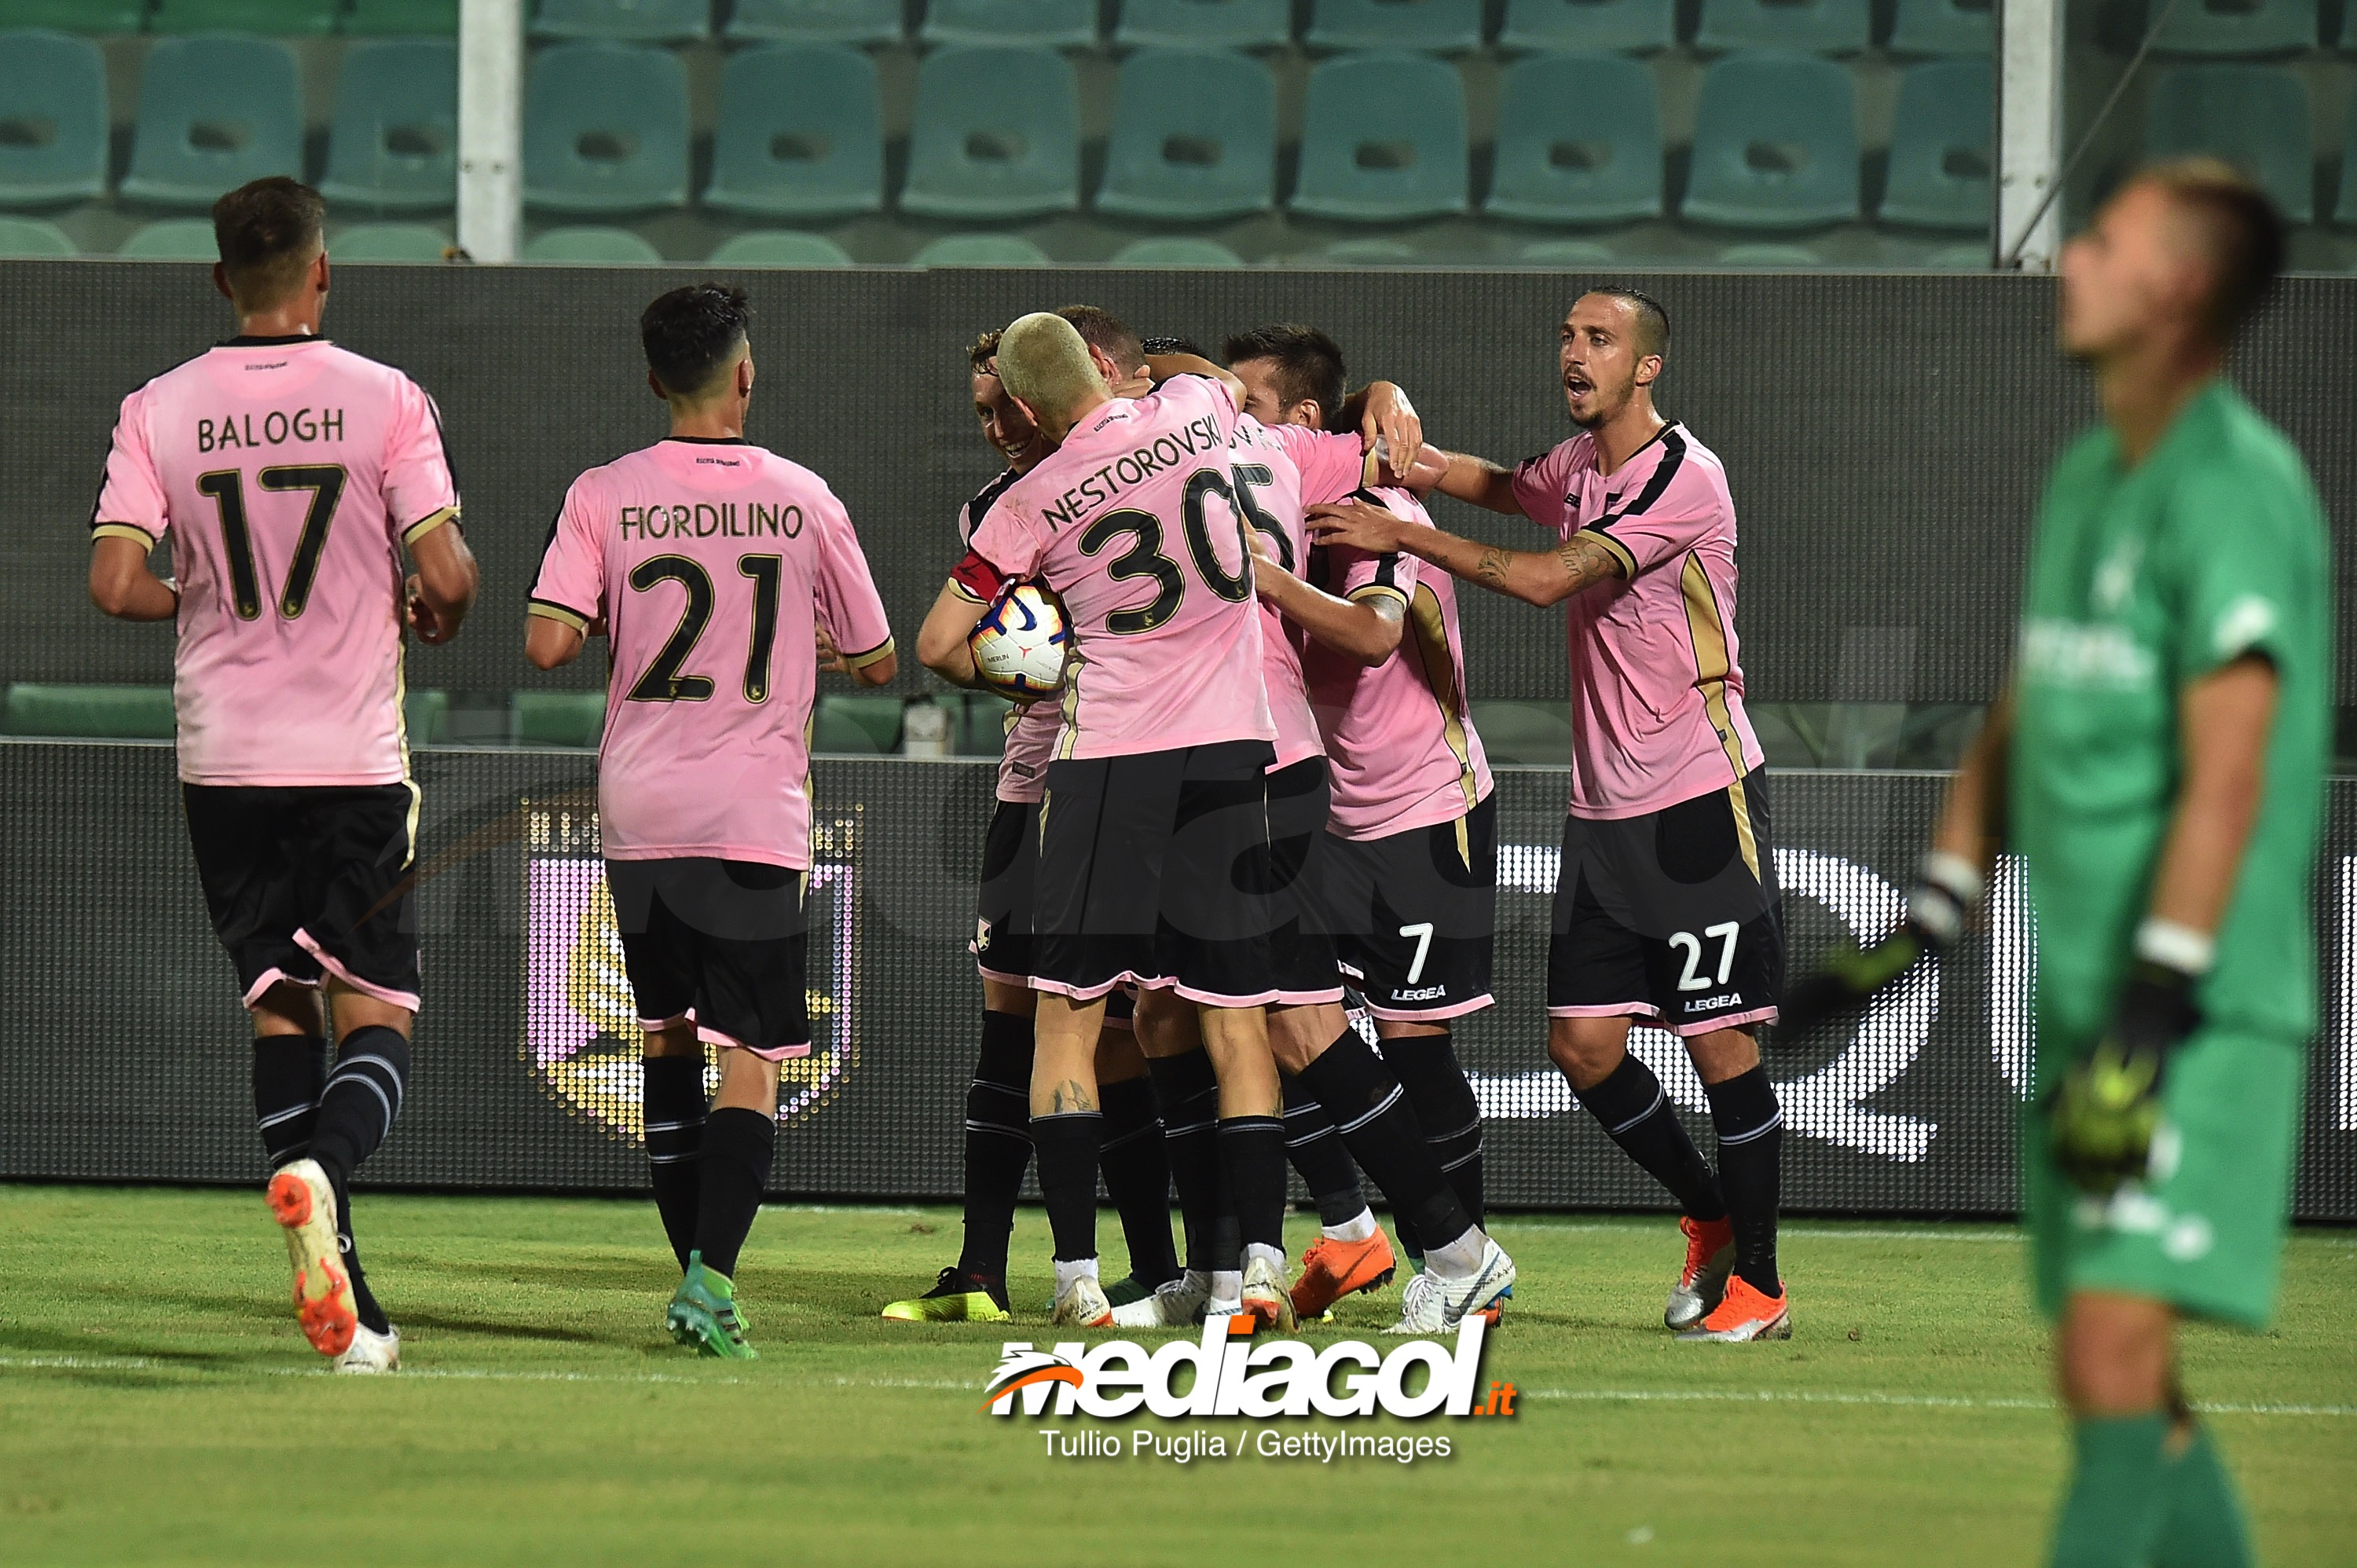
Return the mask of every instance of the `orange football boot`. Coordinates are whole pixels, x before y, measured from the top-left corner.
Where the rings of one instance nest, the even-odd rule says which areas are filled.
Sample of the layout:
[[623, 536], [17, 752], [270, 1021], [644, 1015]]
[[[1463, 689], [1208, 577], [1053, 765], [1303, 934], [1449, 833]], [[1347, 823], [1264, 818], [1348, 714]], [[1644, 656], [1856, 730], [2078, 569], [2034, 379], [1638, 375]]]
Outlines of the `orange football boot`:
[[1356, 1242], [1323, 1238], [1303, 1252], [1303, 1269], [1289, 1293], [1297, 1319], [1313, 1320], [1322, 1316], [1338, 1299], [1351, 1293], [1377, 1291], [1394, 1278], [1397, 1260], [1389, 1240], [1379, 1225], [1370, 1238]]
[[1677, 1336], [1680, 1340], [1737, 1342], [1791, 1338], [1787, 1296], [1781, 1285], [1778, 1295], [1770, 1298], [1738, 1274], [1729, 1276], [1722, 1301], [1698, 1326]]

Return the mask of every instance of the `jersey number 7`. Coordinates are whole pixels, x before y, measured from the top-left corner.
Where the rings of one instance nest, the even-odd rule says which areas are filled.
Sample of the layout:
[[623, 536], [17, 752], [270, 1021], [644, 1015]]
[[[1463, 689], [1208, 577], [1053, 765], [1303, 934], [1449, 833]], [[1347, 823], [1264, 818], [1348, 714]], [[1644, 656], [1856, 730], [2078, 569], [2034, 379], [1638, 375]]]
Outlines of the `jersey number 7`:
[[[327, 537], [348, 476], [342, 466], [270, 467], [258, 471], [255, 481], [265, 490], [309, 489], [312, 494], [278, 605], [279, 615], [289, 619], [301, 617], [315, 582]], [[213, 499], [220, 519], [235, 611], [240, 619], [255, 620], [261, 613], [260, 591], [240, 470], [209, 472], [197, 478], [197, 490]]]

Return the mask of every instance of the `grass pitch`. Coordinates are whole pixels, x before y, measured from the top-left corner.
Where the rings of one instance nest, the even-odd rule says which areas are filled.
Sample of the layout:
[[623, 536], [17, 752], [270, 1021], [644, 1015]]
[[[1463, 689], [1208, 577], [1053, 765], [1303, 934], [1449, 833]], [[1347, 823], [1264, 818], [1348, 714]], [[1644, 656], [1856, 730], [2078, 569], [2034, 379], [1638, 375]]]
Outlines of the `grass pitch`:
[[[360, 1214], [371, 1276], [404, 1333], [407, 1372], [389, 1380], [323, 1377], [285, 1305], [283, 1250], [257, 1192], [0, 1187], [0, 1563], [891, 1563], [1200, 1564], [1243, 1551], [1257, 1561], [1365, 1564], [1468, 1554], [1492, 1563], [2034, 1564], [2066, 1455], [2011, 1232], [1992, 1227], [1794, 1222], [1784, 1247], [1797, 1328], [1789, 1345], [1675, 1345], [1657, 1319], [1678, 1239], [1668, 1221], [1500, 1218], [1523, 1284], [1484, 1370], [1522, 1389], [1516, 1418], [1448, 1422], [1455, 1455], [1406, 1466], [1377, 1460], [1049, 1458], [1038, 1421], [984, 1415], [979, 1394], [1004, 1337], [1048, 1341], [1045, 1223], [1026, 1211], [1016, 1234], [1017, 1326], [914, 1327], [877, 1319], [883, 1300], [921, 1289], [957, 1247], [953, 1209], [764, 1210], [738, 1279], [762, 1361], [700, 1362], [662, 1337], [660, 1315], [675, 1279], [650, 1205], [604, 1201], [364, 1197]], [[2244, 1486], [2266, 1563], [2306, 1565], [2357, 1563], [2357, 1362], [2338, 1309], [2357, 1295], [2357, 1236], [2314, 1230], [2293, 1240], [2279, 1326], [2262, 1337], [2197, 1328], [2187, 1342], [2188, 1379]], [[1396, 1285], [1308, 1337], [1372, 1337], [1396, 1310]]]

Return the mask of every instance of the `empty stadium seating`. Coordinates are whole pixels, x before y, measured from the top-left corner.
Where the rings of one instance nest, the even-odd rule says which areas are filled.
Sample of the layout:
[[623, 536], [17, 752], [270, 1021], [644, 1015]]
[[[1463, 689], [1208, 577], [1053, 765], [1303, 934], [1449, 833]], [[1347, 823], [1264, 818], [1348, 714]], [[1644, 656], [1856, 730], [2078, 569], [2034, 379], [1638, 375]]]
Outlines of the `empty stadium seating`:
[[902, 37], [902, 9], [899, 0], [734, 0], [726, 34], [733, 41], [749, 40], [839, 43], [858, 45], [896, 42]]
[[1289, 41], [1291, 28], [1290, 0], [1123, 0], [1114, 41], [1125, 47], [1234, 48], [1245, 48], [1275, 47]]
[[427, 224], [393, 222], [354, 225], [332, 236], [329, 247], [334, 263], [439, 263], [451, 242], [443, 231]]
[[851, 257], [835, 242], [821, 235], [791, 231], [755, 231], [735, 235], [714, 251], [707, 260], [711, 265], [755, 268], [836, 268], [855, 265]]
[[1608, 50], [1642, 51], [1667, 48], [1676, 39], [1676, 0], [1508, 0], [1497, 42], [1501, 48], [1568, 51]]
[[883, 139], [876, 66], [866, 55], [839, 43], [756, 48], [732, 54], [723, 68], [711, 180], [702, 198], [706, 207], [749, 216], [813, 220], [880, 210], [884, 199]]
[[2297, 74], [2276, 67], [2224, 63], [2182, 66], [2167, 70], [2155, 83], [2148, 104], [2146, 136], [2147, 152], [2158, 156], [2201, 153], [2222, 156], [2260, 184], [2293, 220], [2305, 223], [2314, 216], [2313, 160], [2310, 145], [2309, 91]]
[[1465, 211], [1469, 204], [1467, 106], [1461, 79], [1448, 64], [1427, 55], [1371, 53], [1343, 57], [1317, 66], [1309, 78], [1305, 102], [1298, 184], [1291, 203], [1292, 210], [1309, 216], [1356, 221], [1396, 221]]
[[1044, 48], [952, 46], [930, 53], [920, 65], [909, 177], [900, 199], [902, 209], [923, 216], [962, 219], [1013, 219], [1071, 209], [1080, 205], [1078, 84], [1073, 67], [1063, 56]]
[[1529, 220], [1598, 224], [1660, 217], [1663, 207], [1663, 148], [1655, 78], [1641, 63], [1620, 55], [1547, 55], [1523, 59], [1505, 70], [1501, 81], [1499, 126], [1491, 188], [1482, 209], [1495, 216]]
[[105, 188], [108, 151], [108, 105], [102, 62], [98, 48], [86, 39], [44, 30], [19, 30], [0, 34], [0, 124], [17, 128], [15, 134], [0, 140], [0, 207], [41, 207], [102, 195]]
[[455, 201], [457, 155], [457, 53], [450, 39], [380, 39], [354, 44], [345, 51], [338, 79], [335, 114], [321, 192], [330, 202], [354, 204], [382, 211], [447, 210]]
[[184, 208], [207, 209], [221, 194], [260, 177], [303, 173], [302, 113], [294, 54], [284, 41], [231, 35], [200, 35], [158, 39], [147, 54], [140, 81], [137, 119], [129, 172], [120, 187], [122, 196], [137, 202]]
[[1917, 65], [1902, 76], [1897, 99], [1886, 189], [1877, 216], [1886, 223], [1925, 229], [1981, 230], [1990, 221], [1992, 192], [1991, 70], [1986, 60], [1960, 59]]
[[1311, 48], [1337, 50], [1386, 50], [1402, 49], [1457, 51], [1473, 48], [1481, 42], [1481, 0], [1314, 0], [1310, 22], [1303, 39]]
[[528, 75], [523, 141], [524, 199], [529, 207], [567, 214], [607, 214], [684, 206], [688, 196], [689, 114], [685, 70], [678, 55], [653, 48], [587, 42], [554, 45], [533, 55]]
[[1128, 216], [1188, 220], [1232, 217], [1270, 209], [1275, 200], [1276, 114], [1275, 83], [1264, 67], [1239, 53], [1158, 49], [1140, 50], [1123, 64], [1119, 74], [1104, 177], [1093, 204], [1099, 211]]
[[1691, 178], [1682, 212], [1691, 220], [1729, 227], [1779, 230], [1855, 220], [1859, 208], [1859, 157], [1853, 79], [1841, 66], [1821, 59], [1761, 54], [1734, 56], [1712, 66], [1704, 78], [1694, 143]]

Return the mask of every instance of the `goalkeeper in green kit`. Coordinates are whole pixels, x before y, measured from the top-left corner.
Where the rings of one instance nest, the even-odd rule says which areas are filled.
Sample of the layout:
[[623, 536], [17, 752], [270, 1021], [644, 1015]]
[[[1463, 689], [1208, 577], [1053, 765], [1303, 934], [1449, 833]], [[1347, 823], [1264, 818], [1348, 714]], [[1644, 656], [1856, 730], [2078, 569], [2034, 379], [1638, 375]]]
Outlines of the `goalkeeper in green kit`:
[[2234, 1487], [2177, 1381], [2175, 1325], [2188, 1316], [2261, 1329], [2273, 1314], [2309, 1037], [2318, 1025], [2312, 878], [2329, 739], [2330, 577], [2321, 510], [2300, 456], [2220, 375], [2228, 342], [2261, 303], [2285, 257], [2283, 221], [2264, 196], [2223, 166], [2204, 160], [2158, 166], [2131, 179], [2063, 253], [2060, 296], [2062, 347], [2093, 370], [2105, 422], [2065, 450], [2050, 477], [2034, 529], [2015, 673], [1953, 787], [1903, 928], [1875, 949], [1846, 954], [1787, 1004], [1786, 1020], [1850, 1006], [1958, 935], [2000, 844], [2025, 858], [2037, 944], [2035, 1091], [2023, 1114], [2024, 1208], [2039, 1305], [2057, 1321], [2058, 1385], [2074, 1423], [2076, 1468], [2054, 1530], [2055, 1568], [2222, 1568], [2252, 1562]]

